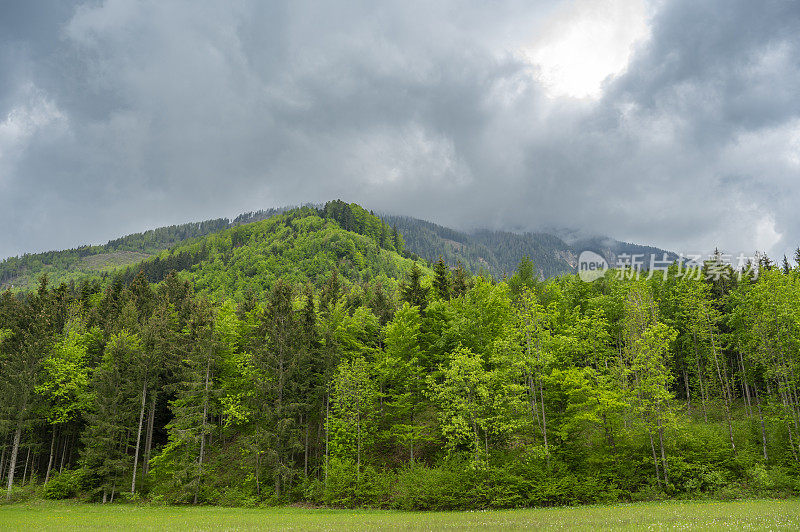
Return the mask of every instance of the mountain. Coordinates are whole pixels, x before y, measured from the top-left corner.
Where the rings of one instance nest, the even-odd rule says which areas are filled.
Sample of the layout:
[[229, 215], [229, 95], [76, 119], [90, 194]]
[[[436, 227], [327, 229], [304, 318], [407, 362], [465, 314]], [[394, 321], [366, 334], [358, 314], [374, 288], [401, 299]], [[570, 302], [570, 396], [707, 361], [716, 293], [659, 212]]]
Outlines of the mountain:
[[619, 256], [641, 254], [648, 262], [651, 255], [660, 260], [665, 253], [671, 261], [678, 257], [674, 254], [658, 248], [628, 243], [605, 237], [582, 238], [569, 243], [554, 234], [533, 232], [519, 233], [499, 231], [481, 230], [471, 233], [465, 233], [422, 220], [403, 216], [386, 215], [382, 217], [389, 225], [396, 226], [403, 236], [409, 249], [429, 261], [436, 261], [440, 255], [449, 265], [460, 262], [469, 270], [477, 272], [483, 269], [498, 278], [513, 273], [522, 259], [528, 256], [538, 269], [540, 276], [546, 278], [576, 271], [579, 256], [582, 251], [593, 251], [603, 256], [611, 266], [616, 264]]
[[[421, 258], [431, 263], [441, 256], [451, 266], [459, 262], [474, 273], [485, 272], [497, 278], [512, 273], [526, 255], [534, 262], [542, 278], [575, 272], [579, 253], [587, 249], [602, 254], [611, 265], [621, 253], [655, 254], [659, 259], [664, 251], [656, 248], [626, 243], [607, 238], [586, 238], [568, 243], [560, 237], [547, 233], [518, 233], [483, 230], [467, 233], [410, 217], [392, 215], [376, 216], [359, 206], [336, 200], [323, 205], [269, 209], [241, 214], [232, 220], [222, 218], [159, 228], [118, 238], [103, 245], [84, 246], [68, 250], [29, 254], [0, 261], [0, 289], [28, 290], [35, 287], [41, 274], [47, 274], [52, 284], [121, 275], [128, 280], [140, 269], [144, 269], [150, 281], [158, 281], [171, 270], [191, 271], [201, 286], [210, 291], [238, 293], [247, 286], [254, 289], [262, 282], [268, 283], [278, 275], [319, 284], [321, 267], [308, 262], [318, 251], [325, 251], [326, 268], [340, 262], [346, 278], [355, 283], [362, 275], [392, 277], [399, 271], [398, 260]], [[328, 221], [323, 226], [317, 221], [296, 222], [309, 216]], [[390, 261], [388, 252], [399, 252]], [[345, 232], [340, 234], [331, 224]]]
[[403, 279], [415, 262], [405, 250], [402, 237], [395, 233], [380, 219], [357, 205], [336, 201], [327, 203], [323, 208], [303, 207], [272, 215], [260, 221], [237, 225], [210, 235], [181, 243], [121, 272], [121, 281], [128, 282], [141, 271], [149, 282], [159, 282], [174, 270], [192, 281], [196, 290], [218, 299], [233, 297], [241, 300], [248, 294], [262, 294], [280, 278], [298, 285], [310, 284], [320, 289], [330, 280], [331, 272], [336, 271], [342, 283], [378, 286], [392, 293], [397, 288], [397, 279]]

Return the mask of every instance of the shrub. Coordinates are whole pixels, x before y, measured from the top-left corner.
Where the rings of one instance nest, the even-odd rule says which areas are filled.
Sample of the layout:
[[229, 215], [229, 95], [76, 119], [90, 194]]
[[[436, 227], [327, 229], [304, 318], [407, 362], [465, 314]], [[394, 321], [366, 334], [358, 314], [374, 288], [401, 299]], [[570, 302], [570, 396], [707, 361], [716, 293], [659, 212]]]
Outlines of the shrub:
[[487, 507], [490, 499], [486, 482], [487, 473], [472, 467], [468, 460], [453, 459], [443, 463], [436, 467], [428, 467], [424, 465], [418, 465], [399, 471], [392, 495], [392, 507], [407, 510], [445, 510]]
[[43, 491], [43, 497], [46, 499], [56, 500], [72, 498], [76, 496], [81, 490], [84, 477], [82, 468], [74, 470], [67, 470], [57, 474], [49, 480]]

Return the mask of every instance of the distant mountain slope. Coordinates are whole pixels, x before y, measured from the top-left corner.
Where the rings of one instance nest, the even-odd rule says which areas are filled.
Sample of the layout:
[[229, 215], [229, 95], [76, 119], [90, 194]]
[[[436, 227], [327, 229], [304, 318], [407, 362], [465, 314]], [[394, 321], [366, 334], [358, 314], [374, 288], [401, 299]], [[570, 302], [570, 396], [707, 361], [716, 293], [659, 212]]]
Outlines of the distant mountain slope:
[[28, 289], [34, 287], [42, 274], [47, 274], [54, 284], [80, 280], [88, 277], [102, 275], [139, 262], [163, 250], [192, 238], [204, 236], [229, 227], [231, 223], [226, 217], [210, 220], [163, 227], [129, 235], [110, 241], [103, 245], [89, 245], [66, 250], [27, 254], [17, 257], [10, 257], [0, 262], [0, 288]]
[[149, 282], [160, 282], [174, 269], [193, 281], [197, 290], [216, 298], [235, 297], [240, 299], [249, 292], [256, 294], [264, 292], [279, 278], [298, 284], [310, 283], [320, 289], [336, 269], [342, 282], [357, 284], [368, 282], [378, 283], [390, 290], [396, 288], [397, 280], [404, 278], [415, 261], [400, 254], [405, 250], [400, 234], [394, 235], [386, 224], [357, 205], [337, 201], [328, 203], [321, 209], [302, 207], [271, 216], [261, 221], [234, 226], [216, 233], [187, 241], [127, 269], [122, 275], [122, 281], [130, 281], [141, 270]]
[[517, 233], [498, 231], [480, 230], [470, 234], [411, 217], [387, 215], [383, 219], [389, 224], [396, 226], [406, 240], [407, 248], [429, 261], [437, 260], [440, 255], [449, 264], [460, 262], [471, 271], [476, 272], [484, 269], [496, 277], [514, 272], [522, 258], [526, 256], [532, 260], [543, 277], [548, 277], [575, 272], [579, 254], [585, 250], [595, 251], [605, 257], [609, 264], [614, 265], [620, 254], [654, 254], [659, 260], [665, 252], [674, 260], [675, 255], [659, 248], [626, 243], [612, 239], [599, 237], [577, 240], [569, 244], [559, 237], [546, 233]]
[[[341, 229], [367, 237], [383, 251], [397, 251], [404, 258], [420, 257], [432, 263], [441, 256], [450, 266], [460, 262], [474, 273], [484, 271], [498, 278], [515, 271], [521, 259], [527, 256], [533, 261], [542, 276], [549, 277], [574, 272], [579, 252], [586, 249], [601, 253], [612, 265], [621, 253], [655, 254], [659, 259], [664, 251], [657, 248], [626, 243], [607, 238], [586, 238], [568, 243], [563, 239], [548, 233], [518, 233], [482, 230], [470, 234], [414, 218], [389, 215], [379, 218], [357, 205], [336, 200], [323, 205], [275, 208], [242, 214], [231, 220], [224, 218], [159, 228], [111, 240], [106, 245], [86, 246], [68, 250], [29, 254], [0, 261], [0, 289], [26, 290], [34, 288], [40, 275], [47, 274], [52, 284], [122, 274], [129, 278], [143, 267], [151, 280], [158, 280], [170, 270], [186, 271], [196, 269], [208, 272], [209, 265], [199, 265], [209, 261], [227, 265], [228, 256], [219, 257], [209, 243], [219, 240], [206, 238], [219, 233], [235, 240], [234, 248], [240, 247], [248, 226], [290, 214], [300, 212], [336, 222]], [[260, 272], [263, 267], [252, 264], [236, 275], [247, 275]], [[269, 237], [274, 254], [287, 248]], [[353, 245], [362, 258], [366, 257], [360, 243], [353, 241]], [[266, 264], [274, 259], [267, 255], [259, 255]], [[317, 282], [315, 275], [304, 275], [308, 281]], [[357, 261], [357, 255], [351, 253], [348, 257]], [[293, 274], [288, 267], [281, 272]]]

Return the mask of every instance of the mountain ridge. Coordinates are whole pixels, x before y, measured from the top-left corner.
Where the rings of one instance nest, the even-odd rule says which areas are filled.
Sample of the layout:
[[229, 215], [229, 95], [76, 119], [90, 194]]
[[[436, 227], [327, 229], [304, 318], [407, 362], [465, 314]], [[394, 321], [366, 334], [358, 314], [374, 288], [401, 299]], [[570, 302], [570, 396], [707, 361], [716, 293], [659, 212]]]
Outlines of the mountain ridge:
[[[575, 272], [580, 251], [587, 249], [602, 254], [611, 265], [620, 253], [668, 253], [662, 249], [623, 242], [607, 237], [584, 238], [570, 244], [560, 237], [546, 232], [516, 232], [481, 229], [469, 233], [409, 216], [382, 214], [376, 218], [390, 228], [395, 228], [405, 240], [405, 257], [425, 260], [429, 265], [441, 257], [451, 266], [460, 263], [473, 273], [485, 273], [497, 278], [512, 274], [523, 257], [533, 260], [541, 279]], [[243, 213], [232, 219], [220, 218], [161, 227], [112, 239], [102, 245], [90, 245], [64, 250], [25, 254], [0, 260], [0, 289], [24, 290], [33, 288], [41, 274], [47, 274], [55, 284], [114, 275], [155, 258], [166, 251], [232, 228], [255, 223], [302, 209], [310, 209], [321, 212], [330, 205], [336, 205], [340, 216], [344, 213], [341, 205], [354, 205], [365, 216], [375, 214], [360, 206], [336, 200], [325, 204], [306, 204], [302, 206], [287, 206]], [[343, 227], [350, 223], [343, 218], [338, 220], [345, 230], [353, 228]], [[175, 264], [177, 270], [185, 269], [178, 260]]]

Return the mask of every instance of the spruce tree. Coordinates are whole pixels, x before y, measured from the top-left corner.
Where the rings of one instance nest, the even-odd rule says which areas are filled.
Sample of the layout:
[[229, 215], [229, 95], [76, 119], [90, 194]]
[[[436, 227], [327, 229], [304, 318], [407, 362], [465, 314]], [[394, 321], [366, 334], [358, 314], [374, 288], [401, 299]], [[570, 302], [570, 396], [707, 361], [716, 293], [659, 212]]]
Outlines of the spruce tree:
[[401, 295], [401, 299], [413, 306], [416, 306], [423, 310], [427, 307], [427, 299], [429, 288], [422, 286], [421, 281], [423, 273], [415, 261], [407, 281], [400, 286]]
[[468, 288], [468, 275], [461, 262], [458, 262], [456, 267], [452, 275], [452, 287], [451, 292], [453, 297], [457, 298], [466, 293]]
[[403, 255], [405, 248], [405, 243], [402, 236], [398, 230], [396, 225], [393, 225], [392, 232], [392, 238], [395, 250], [399, 254]]
[[450, 290], [450, 276], [449, 271], [442, 257], [440, 256], [434, 267], [434, 276], [433, 285], [437, 298], [444, 300], [449, 300], [451, 295]]

